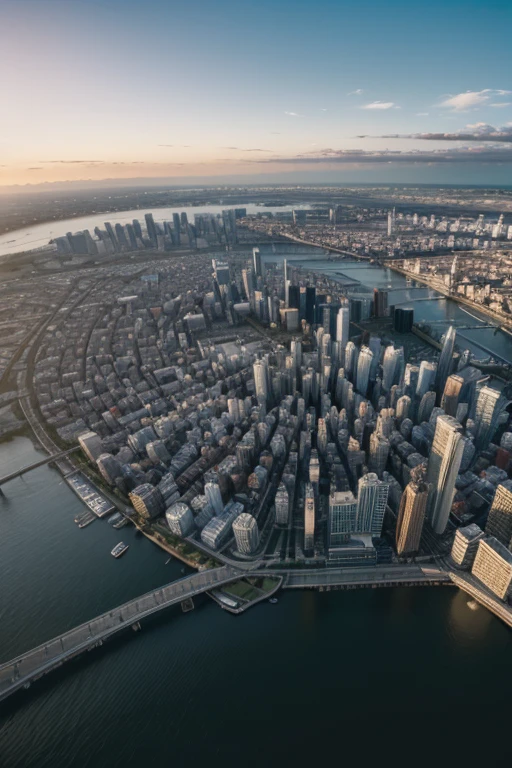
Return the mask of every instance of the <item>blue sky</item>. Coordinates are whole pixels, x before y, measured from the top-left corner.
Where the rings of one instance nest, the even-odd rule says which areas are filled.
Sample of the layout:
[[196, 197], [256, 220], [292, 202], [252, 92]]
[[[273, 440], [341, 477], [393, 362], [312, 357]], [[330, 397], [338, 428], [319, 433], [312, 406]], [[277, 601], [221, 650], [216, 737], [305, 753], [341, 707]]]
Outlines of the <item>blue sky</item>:
[[365, 2], [288, 0], [251, 2], [224, 0], [187, 4], [173, 0], [22, 0], [0, 0], [3, 21], [0, 31], [4, 111], [0, 141], [0, 185], [63, 180], [150, 177], [185, 179], [265, 179], [422, 181], [507, 183], [512, 167], [512, 2]]

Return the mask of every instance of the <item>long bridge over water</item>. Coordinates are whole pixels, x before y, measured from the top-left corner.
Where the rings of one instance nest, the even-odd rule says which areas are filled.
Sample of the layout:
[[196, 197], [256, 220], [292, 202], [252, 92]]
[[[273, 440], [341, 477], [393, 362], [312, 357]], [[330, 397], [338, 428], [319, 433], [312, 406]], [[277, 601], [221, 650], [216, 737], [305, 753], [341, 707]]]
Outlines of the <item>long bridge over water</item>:
[[240, 578], [242, 574], [229, 567], [225, 566], [191, 575], [145, 594], [83, 624], [5, 663], [0, 666], [0, 701], [51, 671], [61, 666], [67, 661], [103, 643], [106, 639], [123, 630], [137, 624], [143, 618], [202, 593]]
[[[224, 566], [194, 574], [178, 580], [132, 600], [0, 665], [0, 701], [23, 688], [28, 688], [31, 683], [72, 659], [92, 649], [119, 632], [134, 626], [141, 620], [166, 608], [183, 602], [187, 599], [245, 577], [247, 573], [230, 566]], [[283, 587], [292, 588], [311, 588], [316, 589], [406, 586], [425, 586], [450, 583], [449, 574], [437, 566], [408, 565], [388, 565], [359, 568], [316, 569], [308, 570], [264, 569], [250, 574], [259, 576], [274, 575], [284, 577]]]
[[0, 486], [5, 483], [15, 478], [41, 466], [53, 462], [79, 450], [80, 450], [80, 446], [75, 446], [69, 449], [55, 453], [29, 465], [21, 468], [1, 477], [0, 478]]

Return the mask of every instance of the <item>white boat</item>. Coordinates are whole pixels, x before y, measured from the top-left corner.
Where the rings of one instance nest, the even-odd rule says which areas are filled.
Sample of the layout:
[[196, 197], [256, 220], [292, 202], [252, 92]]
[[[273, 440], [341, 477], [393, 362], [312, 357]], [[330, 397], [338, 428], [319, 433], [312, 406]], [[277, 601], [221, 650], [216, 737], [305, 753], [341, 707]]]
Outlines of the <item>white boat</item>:
[[112, 549], [111, 554], [113, 557], [118, 558], [129, 548], [129, 545], [128, 545], [123, 542], [120, 542]]

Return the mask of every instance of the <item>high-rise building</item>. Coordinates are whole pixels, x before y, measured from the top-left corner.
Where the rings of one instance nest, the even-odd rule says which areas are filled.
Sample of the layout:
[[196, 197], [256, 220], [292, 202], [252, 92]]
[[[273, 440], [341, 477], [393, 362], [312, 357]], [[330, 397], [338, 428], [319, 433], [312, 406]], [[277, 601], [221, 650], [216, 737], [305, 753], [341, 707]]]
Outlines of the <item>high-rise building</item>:
[[451, 557], [455, 564], [462, 568], [469, 570], [472, 566], [477, 552], [479, 542], [484, 535], [483, 531], [475, 524], [473, 523], [465, 527], [459, 528], [456, 531], [451, 552]]
[[456, 330], [451, 325], [445, 335], [445, 336], [437, 367], [435, 382], [435, 387], [439, 398], [438, 403], [445, 388], [446, 381], [452, 370], [453, 362], [453, 354], [456, 337]]
[[336, 321], [336, 340], [341, 342], [342, 347], [344, 350], [349, 340], [349, 336], [350, 314], [348, 306], [341, 306], [338, 310]]
[[235, 537], [237, 550], [243, 554], [253, 554], [258, 548], [260, 540], [258, 526], [255, 518], [248, 513], [244, 512], [233, 521], [233, 532]]
[[503, 601], [511, 594], [512, 572], [512, 553], [507, 549], [495, 538], [491, 536], [480, 539], [471, 574], [478, 579], [495, 595]]
[[253, 248], [253, 264], [254, 272], [257, 277], [262, 277], [262, 261], [260, 251], [258, 248]]
[[357, 502], [351, 491], [332, 492], [329, 497], [329, 515], [328, 544], [329, 548], [339, 546], [347, 542], [351, 534], [354, 529], [356, 516]]
[[224, 508], [221, 491], [218, 482], [207, 481], [204, 486], [204, 493], [209, 504], [215, 512], [215, 515], [221, 515]]
[[311, 324], [314, 323], [315, 317], [315, 313], [316, 291], [315, 287], [311, 286], [306, 286], [306, 309], [305, 318], [307, 322]]
[[396, 531], [396, 546], [398, 555], [411, 555], [419, 551], [420, 542], [428, 499], [428, 486], [426, 482], [424, 469], [420, 465], [411, 470], [411, 479], [403, 492], [398, 513]]
[[157, 231], [152, 212], [145, 215], [145, 219], [148, 237], [153, 247], [157, 247]]
[[449, 517], [455, 491], [455, 484], [460, 466], [464, 447], [461, 431], [461, 425], [453, 417], [446, 415], [440, 415], [437, 419], [432, 448], [429, 456], [427, 476], [427, 481], [431, 487], [429, 503], [429, 520], [435, 532], [439, 534], [444, 533]]
[[344, 369], [346, 378], [347, 378], [353, 381], [355, 378], [357, 370], [358, 356], [358, 349], [353, 342], [349, 341], [346, 346], [345, 351], [345, 364]]
[[184, 538], [191, 534], [195, 529], [194, 517], [190, 508], [185, 503], [178, 501], [166, 510], [165, 517], [170, 530], [174, 534]]
[[367, 533], [379, 537], [382, 532], [382, 527], [386, 508], [389, 486], [386, 482], [380, 481], [375, 473], [368, 473], [359, 479], [355, 531], [359, 533]]
[[285, 485], [284, 482], [281, 482], [276, 493], [275, 500], [275, 506], [276, 524], [281, 525], [288, 525], [290, 501], [289, 494]]
[[458, 404], [461, 390], [465, 383], [462, 376], [455, 374], [451, 374], [447, 379], [441, 401], [441, 406], [447, 415], [456, 417]]
[[83, 433], [77, 438], [81, 448], [91, 462], [94, 464], [104, 451], [101, 438], [95, 431], [88, 431]]
[[416, 395], [421, 398], [429, 391], [434, 383], [436, 374], [437, 367], [435, 363], [427, 361], [421, 361], [420, 366], [418, 380], [416, 391]]
[[175, 242], [175, 245], [179, 246], [181, 243], [181, 226], [180, 217], [178, 213], [173, 213], [173, 226]]
[[474, 420], [475, 424], [475, 446], [478, 451], [486, 450], [495, 433], [498, 426], [499, 420], [509, 401], [499, 391], [487, 386], [483, 386], [478, 395]]
[[144, 518], [152, 519], [163, 514], [165, 507], [161, 492], [154, 486], [148, 483], [144, 483], [135, 488], [129, 495], [130, 501], [137, 512]]
[[268, 397], [268, 385], [267, 366], [263, 360], [257, 360], [253, 365], [253, 370], [256, 396], [265, 399]]
[[397, 370], [397, 366], [399, 359], [399, 351], [393, 345], [389, 345], [385, 349], [382, 366], [383, 370], [382, 383], [382, 388], [384, 392], [389, 392], [394, 382]]
[[360, 348], [357, 367], [356, 388], [359, 393], [365, 397], [368, 389], [370, 371], [373, 359], [373, 354], [367, 345]]
[[378, 318], [385, 317], [388, 313], [388, 292], [374, 287], [374, 306], [373, 308], [374, 316]]
[[500, 483], [497, 488], [495, 494], [489, 513], [485, 529], [487, 535], [493, 536], [505, 546], [510, 548], [512, 537], [512, 491]]
[[370, 472], [374, 473], [380, 478], [382, 478], [382, 474], [386, 466], [390, 449], [390, 444], [387, 438], [374, 431], [370, 437], [369, 460], [369, 468]]
[[309, 551], [313, 549], [314, 545], [315, 523], [315, 497], [311, 483], [307, 483], [305, 490], [304, 524], [304, 550]]

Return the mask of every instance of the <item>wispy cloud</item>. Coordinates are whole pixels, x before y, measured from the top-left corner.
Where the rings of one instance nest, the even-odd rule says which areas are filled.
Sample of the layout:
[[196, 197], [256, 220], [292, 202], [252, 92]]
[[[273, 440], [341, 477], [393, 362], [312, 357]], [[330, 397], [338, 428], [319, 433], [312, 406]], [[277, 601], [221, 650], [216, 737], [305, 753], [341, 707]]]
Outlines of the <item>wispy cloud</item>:
[[361, 107], [361, 109], [370, 110], [387, 110], [396, 106], [393, 102], [374, 101]]
[[357, 89], [348, 93], [347, 95], [349, 96], [354, 95], [362, 95], [363, 93], [363, 89], [359, 89], [361, 88]]
[[508, 90], [486, 89], [479, 91], [468, 91], [454, 95], [450, 95], [441, 102], [438, 106], [450, 109], [454, 111], [465, 111], [478, 108], [484, 106], [490, 106], [489, 101], [492, 98], [508, 95], [512, 92]]
[[483, 122], [470, 124], [458, 131], [446, 133], [437, 132], [406, 134], [390, 134], [378, 137], [388, 139], [414, 139], [438, 141], [479, 142], [512, 143], [512, 125], [508, 125], [498, 128]]
[[416, 113], [416, 116], [427, 116], [430, 114], [427, 112], [420, 112]]
[[44, 168], [40, 167], [30, 167], [26, 169], [29, 171], [34, 171], [41, 170]]
[[40, 163], [49, 164], [102, 164], [106, 161], [100, 160], [42, 160], [44, 161], [39, 161]]
[[222, 147], [218, 148], [221, 149], [246, 152], [272, 152], [275, 150], [271, 150], [259, 148], [246, 148], [248, 149], [231, 146], [226, 146]]
[[288, 116], [292, 116], [295, 117], [299, 116], [299, 114], [295, 112], [289, 111], [285, 111], [284, 114]]
[[493, 147], [466, 147], [434, 150], [430, 151], [416, 150], [412, 151], [392, 150], [377, 151], [324, 149], [316, 152], [311, 152], [289, 157], [272, 158], [253, 162], [266, 164], [271, 163], [290, 165], [365, 164], [451, 164], [455, 163], [508, 164], [512, 163], [512, 147], [502, 146]]
[[512, 106], [512, 102], [499, 102], [497, 103], [490, 103], [489, 106], [495, 108], [502, 108]]

